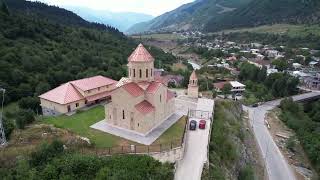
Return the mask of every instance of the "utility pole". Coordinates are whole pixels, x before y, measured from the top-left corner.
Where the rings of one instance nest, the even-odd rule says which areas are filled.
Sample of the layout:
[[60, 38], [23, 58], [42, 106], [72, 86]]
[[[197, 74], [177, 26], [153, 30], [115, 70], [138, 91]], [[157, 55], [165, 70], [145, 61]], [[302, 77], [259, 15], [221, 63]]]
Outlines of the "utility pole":
[[0, 91], [4, 92], [2, 94], [1, 112], [0, 113], [0, 146], [5, 146], [7, 143], [4, 131], [3, 122], [3, 110], [5, 93], [5, 89], [1, 88], [0, 87]]

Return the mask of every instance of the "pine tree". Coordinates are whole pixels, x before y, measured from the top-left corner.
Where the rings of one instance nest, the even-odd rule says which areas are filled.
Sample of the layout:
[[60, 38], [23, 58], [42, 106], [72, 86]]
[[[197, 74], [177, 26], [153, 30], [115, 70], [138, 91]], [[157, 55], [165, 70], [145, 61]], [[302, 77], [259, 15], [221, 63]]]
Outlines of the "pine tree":
[[9, 10], [6, 4], [4, 3], [6, 2], [1, 2], [1, 11], [8, 15], [9, 15]]

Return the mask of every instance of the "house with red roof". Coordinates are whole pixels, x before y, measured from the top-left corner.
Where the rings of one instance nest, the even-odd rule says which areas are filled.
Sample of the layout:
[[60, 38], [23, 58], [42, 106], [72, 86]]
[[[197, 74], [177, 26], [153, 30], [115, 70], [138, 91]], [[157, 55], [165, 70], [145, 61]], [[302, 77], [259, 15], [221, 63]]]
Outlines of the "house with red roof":
[[111, 79], [106, 77], [100, 76], [93, 76], [95, 77], [86, 78], [78, 80], [68, 82], [39, 96], [41, 104], [43, 115], [48, 116], [64, 114], [70, 112], [72, 112], [92, 104], [95, 104], [107, 100], [111, 98], [111, 93], [116, 87], [117, 81]]
[[113, 90], [110, 103], [105, 104], [105, 112], [106, 116], [105, 118], [108, 124], [121, 128], [137, 132], [141, 134], [146, 134], [159, 125], [174, 113], [175, 109], [174, 98], [174, 93], [168, 90], [168, 88], [163, 82], [156, 79], [154, 74], [154, 59], [150, 53], [145, 48], [142, 44], [138, 46], [128, 59], [128, 77], [124, 77], [115, 85], [116, 89]]

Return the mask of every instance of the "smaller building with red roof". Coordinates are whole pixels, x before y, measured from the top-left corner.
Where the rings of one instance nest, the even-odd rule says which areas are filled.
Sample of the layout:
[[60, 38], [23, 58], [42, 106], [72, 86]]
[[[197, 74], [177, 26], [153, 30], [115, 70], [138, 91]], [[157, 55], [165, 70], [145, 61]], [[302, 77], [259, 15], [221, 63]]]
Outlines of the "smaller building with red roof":
[[46, 116], [58, 115], [74, 111], [82, 108], [86, 106], [104, 101], [111, 98], [111, 91], [115, 89], [117, 81], [111, 79], [103, 76], [95, 76], [91, 77], [82, 79], [68, 82], [39, 96], [43, 113]]

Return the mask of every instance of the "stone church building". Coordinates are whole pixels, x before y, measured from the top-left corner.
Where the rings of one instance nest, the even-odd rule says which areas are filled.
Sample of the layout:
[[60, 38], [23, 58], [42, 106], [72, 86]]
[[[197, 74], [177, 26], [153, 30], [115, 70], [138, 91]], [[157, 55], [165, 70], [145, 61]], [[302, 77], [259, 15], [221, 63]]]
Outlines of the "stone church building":
[[174, 93], [168, 90], [168, 87], [161, 82], [154, 79], [154, 59], [150, 53], [145, 48], [141, 43], [131, 55], [128, 59], [128, 77], [123, 77], [116, 85], [116, 89], [112, 91], [111, 102], [105, 105], [105, 118], [108, 124], [118, 127], [137, 132], [141, 134], [145, 135], [160, 124], [175, 112], [175, 108], [174, 97]]

